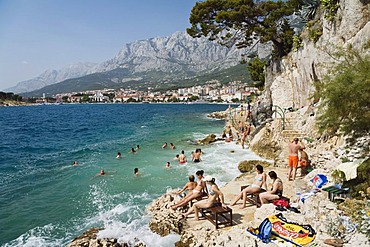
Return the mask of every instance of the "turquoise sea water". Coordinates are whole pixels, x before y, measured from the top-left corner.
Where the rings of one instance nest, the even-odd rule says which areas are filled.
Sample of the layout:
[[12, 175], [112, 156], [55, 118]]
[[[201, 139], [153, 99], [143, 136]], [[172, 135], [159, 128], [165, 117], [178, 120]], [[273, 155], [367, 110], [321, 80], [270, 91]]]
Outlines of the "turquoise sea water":
[[[150, 246], [172, 246], [179, 237], [173, 234], [163, 238], [151, 232], [148, 227], [149, 218], [145, 210], [146, 206], [169, 189], [181, 187], [187, 182], [187, 176], [200, 169], [204, 170], [207, 175], [213, 175], [221, 185], [238, 175], [237, 164], [240, 160], [259, 158], [251, 152], [231, 143], [219, 143], [201, 148], [204, 153], [202, 162], [196, 164], [189, 162], [185, 165], [179, 165], [172, 159], [183, 149], [188, 157], [198, 146], [191, 144], [195, 140], [200, 139], [211, 133], [220, 134], [224, 126], [224, 121], [206, 118], [207, 113], [227, 109], [226, 105], [138, 104], [129, 104], [119, 105], [104, 104], [100, 105], [51, 105], [20, 107], [0, 107], [0, 245], [5, 246], [64, 246], [81, 233], [92, 227], [105, 227], [104, 231], [100, 232], [100, 237], [115, 237], [124, 241], [132, 241], [136, 236]], [[175, 150], [160, 148], [164, 142], [172, 142], [177, 146]], [[141, 150], [133, 154], [128, 151], [139, 143]], [[139, 167], [141, 174], [138, 178], [134, 176], [133, 171], [135, 167]], [[108, 173], [104, 176], [95, 176], [102, 168]], [[164, 169], [167, 161], [171, 161], [172, 169]], [[116, 159], [117, 151], [122, 153], [122, 159]], [[78, 161], [79, 166], [71, 166], [74, 160]]]

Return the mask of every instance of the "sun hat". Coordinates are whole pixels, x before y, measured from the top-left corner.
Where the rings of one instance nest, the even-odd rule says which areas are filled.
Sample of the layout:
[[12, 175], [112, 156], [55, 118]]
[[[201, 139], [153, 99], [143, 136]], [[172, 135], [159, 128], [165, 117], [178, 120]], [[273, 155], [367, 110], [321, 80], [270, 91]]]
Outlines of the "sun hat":
[[213, 180], [212, 176], [208, 175], [204, 177], [206, 178], [202, 179], [207, 182], [208, 181], [212, 181]]

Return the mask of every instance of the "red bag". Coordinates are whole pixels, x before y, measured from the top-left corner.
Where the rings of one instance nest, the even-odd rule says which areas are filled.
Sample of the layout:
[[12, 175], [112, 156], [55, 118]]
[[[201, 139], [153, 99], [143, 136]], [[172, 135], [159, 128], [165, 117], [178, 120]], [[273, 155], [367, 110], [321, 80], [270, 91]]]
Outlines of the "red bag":
[[281, 206], [285, 208], [289, 208], [290, 206], [288, 201], [282, 199], [278, 199], [278, 200], [273, 201], [273, 204], [276, 206]]

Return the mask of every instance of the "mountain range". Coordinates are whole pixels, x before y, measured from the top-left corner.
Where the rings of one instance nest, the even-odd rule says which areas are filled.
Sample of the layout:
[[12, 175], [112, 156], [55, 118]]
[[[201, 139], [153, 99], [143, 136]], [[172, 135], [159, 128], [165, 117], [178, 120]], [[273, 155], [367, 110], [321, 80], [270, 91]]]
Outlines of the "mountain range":
[[240, 65], [243, 55], [265, 57], [269, 55], [271, 50], [271, 46], [257, 44], [249, 48], [244, 49], [228, 48], [205, 38], [193, 38], [184, 32], [177, 32], [169, 36], [137, 41], [126, 44], [115, 57], [99, 64], [89, 63], [80, 63], [57, 70], [46, 71], [36, 78], [21, 82], [14, 87], [6, 90], [28, 96], [40, 96], [44, 93], [50, 96], [58, 93], [77, 92], [96, 89], [128, 87], [134, 89], [150, 89], [164, 90], [170, 88], [182, 87], [202, 84], [208, 80], [217, 79], [221, 82], [227, 78], [231, 82], [233, 76], [242, 80], [248, 77], [245, 65]]

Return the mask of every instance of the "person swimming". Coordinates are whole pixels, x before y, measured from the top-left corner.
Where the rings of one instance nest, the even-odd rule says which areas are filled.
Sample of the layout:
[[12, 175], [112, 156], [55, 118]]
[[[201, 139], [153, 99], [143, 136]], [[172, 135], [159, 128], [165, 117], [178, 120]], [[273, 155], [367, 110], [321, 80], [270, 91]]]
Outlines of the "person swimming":
[[172, 149], [176, 149], [176, 146], [172, 143], [170, 143], [170, 148]]
[[139, 176], [140, 175], [139, 172], [139, 168], [134, 168], [134, 174], [135, 176]]
[[76, 162], [75, 160], [72, 165], [75, 166], [79, 165], [78, 164], [77, 160]]
[[136, 152], [134, 148], [131, 148], [130, 153], [135, 153]]
[[116, 159], [120, 159], [122, 157], [121, 152], [118, 152], [116, 158]]
[[167, 162], [166, 164], [166, 168], [171, 168], [170, 162]]
[[187, 162], [186, 157], [184, 153], [184, 150], [182, 150], [180, 156], [179, 154], [179, 158], [178, 161], [179, 159], [179, 164], [185, 164]]
[[162, 145], [162, 149], [166, 148], [167, 146], [167, 142], [166, 142]]

